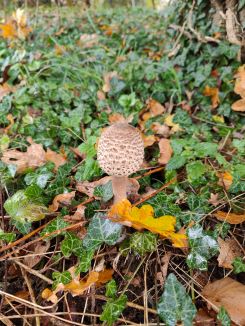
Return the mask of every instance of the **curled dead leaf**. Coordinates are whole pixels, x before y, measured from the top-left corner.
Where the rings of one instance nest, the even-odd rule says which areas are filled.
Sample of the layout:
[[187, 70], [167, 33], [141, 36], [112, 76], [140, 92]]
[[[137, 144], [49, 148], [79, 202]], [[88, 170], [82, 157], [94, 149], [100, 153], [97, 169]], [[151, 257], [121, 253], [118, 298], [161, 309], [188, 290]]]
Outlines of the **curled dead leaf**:
[[62, 155], [53, 151], [48, 148], [46, 153], [45, 156], [46, 160], [54, 163], [55, 165], [55, 169], [57, 170], [58, 168], [66, 163], [66, 158]]
[[[50, 245], [50, 242], [48, 241], [42, 241], [44, 242], [39, 241], [38, 243], [35, 243], [35, 245], [31, 245], [27, 247], [29, 253], [28, 255], [29, 256], [24, 257], [24, 264], [31, 268], [33, 267], [39, 263], [43, 257], [45, 252], [49, 249]], [[33, 254], [31, 255], [29, 255], [29, 254]]]
[[158, 142], [160, 153], [160, 157], [158, 158], [158, 162], [161, 164], [167, 164], [169, 161], [173, 153], [173, 152], [169, 139], [163, 139], [165, 138], [161, 139], [160, 138], [159, 144]]
[[61, 194], [57, 195], [54, 197], [53, 202], [49, 207], [49, 211], [53, 212], [57, 211], [60, 205], [68, 205], [72, 202], [71, 201], [75, 196], [75, 191], [71, 191], [73, 192]]
[[244, 222], [245, 220], [245, 214], [237, 214], [228, 212], [218, 211], [214, 214], [214, 215], [218, 220], [228, 222], [226, 223], [235, 224], [239, 224]]
[[167, 125], [158, 123], [159, 122], [156, 122], [152, 124], [151, 129], [154, 133], [162, 136], [165, 138], [168, 138], [170, 134], [170, 129]]
[[153, 135], [147, 135], [149, 136], [142, 135], [143, 140], [145, 149], [147, 147], [148, 147], [152, 146], [156, 141], [156, 137]]

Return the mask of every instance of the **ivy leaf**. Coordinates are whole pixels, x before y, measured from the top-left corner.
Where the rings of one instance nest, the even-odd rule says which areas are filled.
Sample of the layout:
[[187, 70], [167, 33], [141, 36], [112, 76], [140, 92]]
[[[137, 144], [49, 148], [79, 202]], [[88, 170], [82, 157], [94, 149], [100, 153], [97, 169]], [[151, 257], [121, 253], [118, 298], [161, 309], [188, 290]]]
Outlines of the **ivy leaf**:
[[221, 306], [218, 313], [217, 318], [220, 321], [222, 326], [230, 326], [231, 324], [231, 320], [227, 312], [223, 306]]
[[78, 145], [78, 150], [82, 153], [86, 154], [86, 158], [93, 158], [96, 154], [96, 150], [95, 146], [97, 139], [98, 138], [94, 136], [90, 136], [86, 141], [79, 146]]
[[196, 314], [196, 308], [188, 294], [186, 293], [185, 289], [181, 283], [177, 279], [175, 275], [172, 273], [168, 275], [165, 284], [164, 291], [158, 304], [158, 313], [161, 319], [165, 322], [167, 326], [175, 326], [178, 321], [182, 321], [185, 326], [193, 326], [193, 320]]
[[83, 240], [83, 244], [86, 249], [97, 249], [100, 244], [105, 243], [109, 245], [114, 245], [120, 237], [121, 233], [122, 226], [120, 224], [112, 222], [103, 214], [102, 213], [98, 213], [93, 216], [93, 217], [88, 227], [87, 233]]
[[206, 170], [206, 166], [200, 161], [195, 161], [187, 164], [186, 167], [188, 179], [190, 183], [198, 179], [204, 174]]
[[70, 281], [71, 283], [72, 277], [69, 271], [66, 271], [62, 272], [54, 272], [52, 273], [52, 277], [54, 280], [53, 286], [52, 284], [53, 289], [55, 289], [59, 283], [66, 284], [68, 284]]
[[237, 274], [244, 272], [245, 272], [245, 263], [242, 258], [243, 257], [237, 257], [233, 260], [232, 264], [234, 268], [233, 267], [233, 271], [236, 275]]
[[[41, 236], [43, 236], [47, 234], [52, 233], [52, 232], [60, 230], [68, 226], [69, 224], [68, 222], [64, 221], [63, 217], [59, 216], [53, 220], [45, 227], [41, 233]], [[50, 239], [51, 239], [59, 235], [63, 235], [67, 232], [66, 231], [62, 231], [62, 232], [57, 233], [47, 238]]]
[[101, 322], [102, 321], [106, 321], [108, 324], [109, 325], [113, 325], [113, 324], [118, 318], [126, 306], [127, 298], [127, 296], [125, 295], [121, 295], [119, 298], [115, 299], [109, 299], [106, 304], [106, 305], [103, 306], [103, 311], [100, 317]]
[[24, 233], [28, 233], [31, 227], [31, 223], [43, 219], [48, 211], [46, 207], [42, 204], [40, 199], [41, 189], [37, 185], [33, 185], [28, 187], [24, 190], [20, 190], [16, 192], [13, 196], [7, 199], [4, 205], [6, 212], [10, 215], [11, 219], [11, 223], [15, 225], [20, 232]]
[[12, 233], [5, 233], [1, 228], [0, 231], [0, 240], [6, 241], [7, 243], [12, 242], [15, 240], [16, 236], [16, 234]]
[[83, 247], [82, 246], [81, 252], [80, 250], [79, 255], [77, 255], [79, 258], [79, 262], [76, 271], [76, 273], [85, 272], [87, 272], [91, 266], [91, 262], [93, 258], [94, 254], [94, 249], [87, 249]]
[[150, 232], [135, 232], [130, 238], [130, 249], [131, 249], [138, 254], [142, 256], [146, 253], [149, 252], [156, 250], [157, 242], [157, 236], [154, 234]]
[[82, 241], [81, 239], [80, 239], [72, 233], [70, 232], [66, 232], [65, 237], [61, 244], [61, 250], [64, 256], [68, 258], [69, 257], [70, 257], [73, 252], [76, 255], [78, 255], [82, 249], [83, 246]]
[[94, 196], [99, 197], [101, 197], [103, 202], [107, 202], [108, 201], [112, 198], [113, 198], [112, 182], [110, 181], [103, 185], [101, 185], [95, 188], [94, 192]]
[[117, 285], [115, 280], [113, 279], [107, 283], [106, 286], [106, 297], [108, 297], [115, 298], [117, 291]]
[[206, 233], [201, 226], [197, 224], [187, 230], [188, 238], [191, 251], [187, 257], [187, 262], [188, 266], [192, 269], [207, 270], [207, 266], [208, 260], [212, 257], [217, 254], [219, 248], [218, 245], [217, 241], [212, 237], [206, 234]]

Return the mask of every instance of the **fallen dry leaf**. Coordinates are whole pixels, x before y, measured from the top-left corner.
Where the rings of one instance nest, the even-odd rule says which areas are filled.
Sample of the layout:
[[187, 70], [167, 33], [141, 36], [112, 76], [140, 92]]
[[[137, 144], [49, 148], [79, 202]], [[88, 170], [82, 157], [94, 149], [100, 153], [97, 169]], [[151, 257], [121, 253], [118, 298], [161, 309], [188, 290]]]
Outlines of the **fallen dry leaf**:
[[171, 127], [171, 134], [175, 133], [182, 130], [180, 126], [178, 126], [180, 125], [173, 122], [174, 114], [171, 115], [170, 113], [165, 119], [164, 123], [169, 127]]
[[[147, 108], [148, 108], [151, 114], [151, 117], [155, 117], [159, 115], [160, 115], [166, 111], [165, 107], [162, 105], [157, 101], [151, 98], [147, 100], [146, 105], [147, 103]], [[144, 117], [143, 115], [143, 118], [145, 121]]]
[[239, 224], [244, 222], [245, 220], [245, 214], [238, 214], [225, 212], [221, 211], [217, 211], [214, 215], [218, 220], [227, 222], [231, 224]]
[[4, 152], [3, 155], [1, 159], [5, 164], [12, 164], [16, 165], [17, 169], [17, 173], [21, 173], [25, 171], [28, 167], [34, 169], [41, 166], [46, 163], [45, 154], [46, 154], [41, 144], [37, 144], [32, 141], [31, 138], [28, 138], [28, 142], [32, 144], [28, 147], [26, 152], [20, 152], [19, 150], [11, 149]]
[[244, 112], [245, 110], [245, 98], [241, 98], [243, 99], [238, 100], [232, 104], [232, 109], [233, 111]]
[[147, 229], [154, 233], [159, 234], [164, 237], [170, 239], [175, 247], [183, 247], [184, 245], [183, 239], [184, 240], [186, 239], [186, 235], [180, 234], [175, 233], [175, 229], [176, 219], [174, 216], [162, 216], [158, 218], [154, 218], [154, 211], [151, 205], [143, 205], [141, 208], [133, 207], [129, 201], [126, 199], [118, 203], [112, 206], [112, 207], [107, 216], [112, 219], [112, 221], [118, 222], [123, 224], [134, 228], [138, 230]]
[[144, 141], [144, 146], [145, 148], [148, 147], [152, 146], [156, 141], [156, 137], [153, 135], [147, 135], [149, 136], [142, 135], [143, 143]]
[[53, 151], [48, 148], [46, 153], [45, 156], [46, 160], [54, 163], [55, 165], [55, 169], [57, 170], [58, 168], [66, 163], [66, 158], [62, 155]]
[[2, 37], [6, 39], [14, 39], [16, 38], [25, 39], [30, 32], [31, 32], [31, 28], [29, 27], [28, 26], [27, 21], [27, 17], [23, 9], [18, 8], [12, 15], [4, 24], [0, 24], [0, 28]]
[[98, 44], [98, 39], [99, 39], [97, 34], [93, 33], [95, 34], [82, 34], [80, 37], [79, 42], [82, 46], [84, 48], [90, 48], [97, 44]]
[[98, 100], [102, 101], [106, 99], [105, 93], [102, 91], [98, 90], [97, 92], [97, 96]]
[[81, 280], [79, 275], [75, 275], [74, 268], [70, 268], [69, 270], [72, 276], [72, 281], [67, 284], [65, 284], [59, 283], [54, 291], [51, 291], [51, 290], [47, 288], [42, 291], [42, 298], [46, 300], [55, 303], [59, 302], [56, 294], [61, 291], [70, 292], [73, 297], [76, 296], [83, 294], [90, 286], [94, 285], [98, 287], [102, 284], [106, 283], [110, 280], [112, 279], [112, 274], [113, 276], [114, 270], [112, 269], [105, 269], [101, 272], [91, 271], [86, 277]]
[[202, 292], [202, 295], [211, 302], [213, 309], [217, 312], [223, 306], [228, 313], [232, 321], [238, 325], [245, 326], [245, 285], [242, 284], [234, 280], [227, 276], [226, 278], [215, 281], [205, 286]]
[[119, 76], [117, 72], [115, 71], [111, 71], [113, 72], [109, 72], [105, 74], [104, 75], [104, 84], [102, 88], [102, 89], [104, 93], [108, 93], [110, 91], [111, 87], [110, 83], [112, 78], [118, 78], [119, 80]]
[[72, 215], [66, 215], [64, 216], [64, 220], [65, 220], [72, 223], [72, 222], [76, 222], [84, 220], [85, 214], [86, 205], [85, 207], [83, 204], [79, 204], [76, 209], [75, 213]]
[[214, 109], [218, 106], [220, 102], [219, 95], [219, 89], [216, 87], [212, 88], [214, 87], [208, 87], [210, 86], [206, 85], [204, 91], [203, 90], [203, 95], [206, 96], [211, 97], [212, 107]]
[[231, 176], [230, 172], [226, 171], [223, 173], [218, 173], [217, 175], [219, 179], [218, 184], [218, 185], [223, 186], [226, 190], [230, 190], [229, 189], [232, 184], [233, 180], [232, 174]]
[[14, 124], [14, 119], [12, 114], [8, 114], [6, 118], [7, 118], [10, 123], [5, 129], [4, 127], [4, 133], [8, 133], [8, 132]]
[[245, 98], [245, 65], [243, 65], [239, 67], [237, 72], [235, 76], [236, 78], [235, 86], [234, 88], [234, 92], [239, 95], [243, 98]]
[[170, 129], [167, 125], [163, 124], [158, 123], [160, 122], [156, 122], [152, 124], [151, 129], [154, 133], [162, 136], [165, 138], [168, 138], [170, 134]]
[[229, 269], [233, 269], [232, 263], [235, 258], [240, 256], [243, 254], [242, 253], [241, 249], [237, 243], [234, 239], [230, 239], [224, 240], [222, 238], [218, 238], [219, 250], [219, 255], [217, 259], [219, 264], [219, 267], [221, 267]]
[[72, 202], [71, 201], [75, 196], [75, 191], [73, 191], [69, 193], [60, 194], [55, 196], [52, 203], [49, 207], [49, 211], [54, 212], [56, 212], [58, 209], [61, 203], [63, 205], [68, 205]]
[[4, 96], [8, 95], [10, 93], [15, 91], [16, 89], [17, 88], [6, 83], [2, 84], [4, 85], [0, 85], [0, 102], [4, 97]]
[[160, 138], [159, 144], [158, 142], [160, 153], [160, 157], [158, 159], [159, 164], [167, 164], [169, 161], [173, 153], [172, 147], [171, 146], [170, 141], [171, 140], [162, 138], [161, 140]]
[[216, 207], [217, 206], [220, 204], [219, 195], [218, 193], [216, 194], [211, 193], [210, 196], [210, 198], [208, 200], [209, 203]]
[[201, 308], [197, 311], [197, 314], [194, 320], [194, 325], [201, 326], [214, 326], [216, 325], [215, 321], [213, 317], [209, 316], [207, 312]]
[[28, 254], [23, 260], [25, 265], [26, 265], [31, 268], [38, 264], [40, 262], [44, 255], [43, 254], [48, 250], [50, 246], [50, 242], [48, 241], [42, 241], [44, 242], [39, 241], [39, 242], [34, 244], [27, 247], [28, 253]]
[[110, 123], [111, 124], [119, 122], [126, 122], [127, 120], [122, 114], [118, 113], [113, 113], [109, 115], [108, 119]]

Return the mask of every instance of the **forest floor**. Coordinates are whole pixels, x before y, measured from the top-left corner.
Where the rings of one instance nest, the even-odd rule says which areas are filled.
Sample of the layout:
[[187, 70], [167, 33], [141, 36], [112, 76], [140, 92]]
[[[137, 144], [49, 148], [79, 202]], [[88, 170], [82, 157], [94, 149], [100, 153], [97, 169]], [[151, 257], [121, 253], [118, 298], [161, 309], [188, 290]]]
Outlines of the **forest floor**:
[[[139, 9], [129, 10], [124, 9], [68, 14], [64, 7], [58, 13], [45, 9], [30, 14], [28, 23], [24, 12], [17, 11], [0, 25], [0, 65], [1, 69], [0, 92], [0, 174], [1, 178], [0, 255], [0, 325], [90, 325], [103, 324], [126, 325], [164, 323], [171, 326], [180, 321], [185, 325], [215, 325], [217, 321], [224, 325], [245, 325], [244, 287], [245, 279], [244, 245], [245, 145], [244, 133], [245, 111], [245, 68], [237, 60], [238, 47], [223, 40], [220, 32], [210, 25], [198, 23], [201, 31], [212, 38], [210, 42], [197, 39], [193, 31], [182, 28], [171, 10], [164, 16], [152, 10]], [[125, 120], [140, 130], [144, 141], [145, 157], [141, 170], [131, 176], [127, 199], [113, 206], [112, 182], [99, 167], [96, 157], [98, 140], [104, 127]], [[113, 214], [118, 216], [116, 224]]]

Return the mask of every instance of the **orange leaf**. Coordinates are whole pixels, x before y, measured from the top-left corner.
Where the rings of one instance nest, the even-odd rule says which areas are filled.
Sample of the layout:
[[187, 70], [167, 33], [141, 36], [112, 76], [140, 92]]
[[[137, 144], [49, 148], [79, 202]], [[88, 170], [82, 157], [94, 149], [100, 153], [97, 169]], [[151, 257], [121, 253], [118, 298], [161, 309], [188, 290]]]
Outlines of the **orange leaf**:
[[160, 104], [159, 102], [151, 98], [147, 100], [147, 106], [150, 111], [150, 112], [153, 118], [154, 117], [160, 115], [165, 112], [165, 107]]
[[160, 138], [159, 144], [158, 142], [160, 152], [160, 156], [158, 160], [159, 163], [162, 164], [167, 164], [169, 161], [172, 155], [173, 151], [171, 147], [169, 139], [163, 139], [165, 138], [161, 139]]
[[154, 211], [151, 205], [143, 205], [141, 208], [133, 207], [129, 201], [126, 199], [112, 206], [108, 216], [113, 220], [119, 222], [126, 222], [127, 225], [132, 227], [138, 230], [146, 229], [154, 233], [159, 234], [164, 237], [170, 239], [175, 247], [182, 247], [185, 245], [183, 240], [185, 240], [186, 236], [182, 234], [175, 233], [175, 229], [176, 219], [174, 216], [162, 216], [158, 218], [154, 218]]
[[148, 147], [153, 145], [155, 143], [156, 139], [157, 138], [153, 135], [147, 135], [149, 136], [142, 135], [143, 140], [144, 144], [144, 147]]
[[232, 175], [227, 171], [223, 172], [225, 173], [218, 173], [217, 175], [219, 178], [218, 185], [223, 186], [227, 190], [229, 190], [230, 186], [232, 185], [233, 179]]
[[233, 111], [244, 112], [245, 110], [245, 98], [241, 98], [243, 99], [238, 100], [232, 104], [232, 109]]
[[10, 20], [10, 22], [4, 24], [0, 24], [0, 29], [2, 30], [1, 34], [3, 38], [8, 39], [13, 39], [17, 37], [17, 32], [14, 24]]
[[244, 222], [245, 220], [245, 214], [241, 214], [229, 213], [221, 211], [217, 211], [214, 215], [218, 220], [227, 222], [231, 224], [239, 224]]
[[4, 96], [8, 95], [10, 93], [15, 91], [16, 87], [10, 85], [6, 83], [2, 84], [4, 85], [0, 85], [0, 102], [4, 97]]
[[203, 94], [204, 96], [208, 96], [211, 97], [212, 107], [213, 109], [217, 107], [219, 105], [220, 101], [219, 96], [219, 92], [218, 88], [214, 88], [210, 87], [207, 85], [206, 84]]
[[71, 201], [75, 196], [75, 191], [71, 191], [73, 192], [61, 194], [57, 195], [54, 197], [52, 205], [49, 206], [49, 210], [53, 212], [57, 211], [59, 207], [60, 204], [67, 205], [68, 205], [72, 202]]
[[13, 114], [9, 114], [8, 113], [7, 118], [10, 122], [10, 123], [4, 130], [5, 133], [9, 133], [8, 132], [14, 124], [14, 119], [12, 115]]

